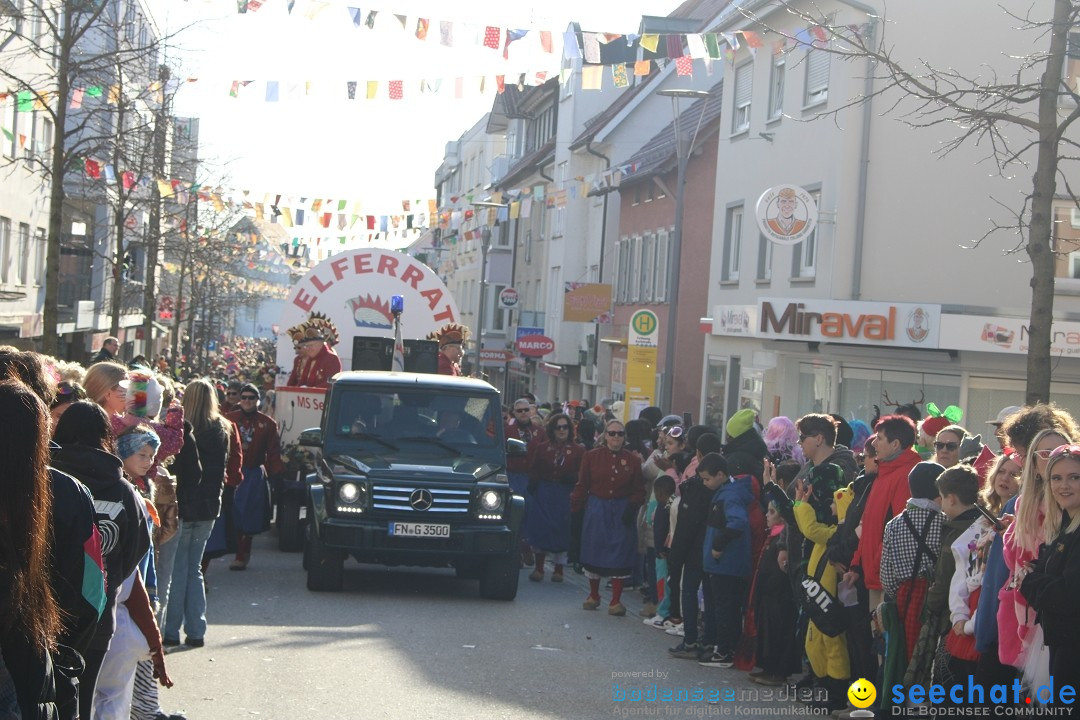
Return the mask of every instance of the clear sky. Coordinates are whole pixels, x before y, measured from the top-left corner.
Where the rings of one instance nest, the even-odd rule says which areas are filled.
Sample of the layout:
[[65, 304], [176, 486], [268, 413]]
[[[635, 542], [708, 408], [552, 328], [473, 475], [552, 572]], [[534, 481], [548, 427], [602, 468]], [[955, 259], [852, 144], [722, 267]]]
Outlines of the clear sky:
[[[378, 11], [374, 29], [353, 26], [346, 1], [297, 0], [290, 16], [286, 0], [268, 0], [256, 13], [237, 14], [235, 0], [147, 0], [163, 32], [175, 33], [167, 59], [178, 66], [181, 77], [196, 77], [199, 81], [184, 84], [176, 97], [175, 114], [201, 117], [201, 157], [232, 187], [251, 191], [361, 200], [365, 214], [401, 212], [400, 201], [432, 198], [433, 173], [441, 162], [446, 142], [456, 139], [490, 109], [493, 99], [493, 75], [538, 70], [558, 71], [562, 32], [572, 20], [590, 32], [636, 33], [641, 15], [666, 15], [679, 4], [676, 0], [548, 0], [538, 3], [473, 0], [380, 0], [379, 6], [356, 0], [365, 18], [371, 9]], [[508, 62], [498, 52], [459, 40], [468, 26], [483, 33], [483, 25], [555, 31], [555, 54], [539, 53], [537, 40], [513, 43]], [[455, 47], [439, 45], [439, 20], [455, 23]], [[387, 80], [405, 80], [405, 99], [393, 102], [386, 97]], [[418, 86], [423, 79], [443, 80], [440, 93], [421, 97]], [[432, 20], [429, 40], [420, 43], [414, 34], [418, 17]], [[267, 80], [280, 81], [280, 101], [266, 102]], [[378, 99], [365, 100], [365, 82], [379, 80]], [[228, 95], [234, 80], [253, 80], [235, 99]], [[344, 90], [348, 80], [358, 81], [357, 100], [348, 101]], [[466, 77], [464, 98], [454, 98], [454, 77]], [[479, 77], [487, 75], [487, 93], [479, 93]], [[311, 20], [306, 15], [318, 6], [326, 6]], [[405, 30], [393, 15], [407, 15]]]

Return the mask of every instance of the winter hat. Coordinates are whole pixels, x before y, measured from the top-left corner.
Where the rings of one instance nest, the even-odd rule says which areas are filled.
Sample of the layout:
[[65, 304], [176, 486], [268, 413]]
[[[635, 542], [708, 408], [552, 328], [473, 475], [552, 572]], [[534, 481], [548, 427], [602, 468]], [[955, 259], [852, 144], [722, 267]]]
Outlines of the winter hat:
[[121, 434], [117, 439], [117, 454], [123, 461], [138, 452], [143, 446], [150, 445], [156, 451], [160, 446], [161, 442], [159, 436], [150, 428], [143, 426], [138, 426], [132, 430]]
[[838, 414], [834, 413], [829, 415], [837, 422], [835, 442], [836, 445], [842, 445], [849, 448], [853, 447], [852, 443], [853, 437], [853, 430], [844, 417]]
[[940, 431], [953, 423], [947, 418], [943, 416], [927, 417], [922, 423], [921, 431], [930, 438], [935, 438]]
[[939, 493], [936, 484], [936, 480], [946, 469], [936, 462], [924, 461], [915, 465], [909, 473], [908, 480], [911, 497], [915, 498], [932, 499], [938, 497]]
[[738, 437], [753, 428], [757, 412], [751, 408], [744, 408], [733, 415], [728, 421], [726, 425], [726, 430], [729, 440]]
[[848, 423], [852, 431], [852, 439], [851, 443], [848, 447], [853, 450], [863, 448], [866, 442], [872, 434], [872, 432], [868, 424], [862, 420], [854, 419]]
[[151, 372], [143, 370], [129, 371], [126, 381], [120, 382], [126, 391], [125, 409], [127, 413], [137, 417], [146, 418], [156, 418], [161, 411], [163, 388]]

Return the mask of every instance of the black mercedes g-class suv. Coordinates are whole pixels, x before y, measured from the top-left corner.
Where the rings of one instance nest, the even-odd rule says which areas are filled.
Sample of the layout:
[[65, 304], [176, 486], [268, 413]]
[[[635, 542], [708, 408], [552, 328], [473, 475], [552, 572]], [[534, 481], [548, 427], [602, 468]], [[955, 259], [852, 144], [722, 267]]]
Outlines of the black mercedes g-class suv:
[[517, 594], [519, 571], [518, 541], [524, 513], [524, 499], [511, 493], [505, 469], [506, 455], [526, 453], [523, 442], [504, 439], [499, 392], [488, 383], [475, 379], [429, 374], [360, 371], [338, 373], [330, 382], [320, 428], [302, 432], [299, 444], [321, 448], [308, 488], [308, 532], [303, 553], [309, 590], [332, 591], [341, 590], [344, 559], [351, 555], [360, 562], [387, 565], [454, 567], [459, 576], [479, 579], [482, 597], [512, 601]]

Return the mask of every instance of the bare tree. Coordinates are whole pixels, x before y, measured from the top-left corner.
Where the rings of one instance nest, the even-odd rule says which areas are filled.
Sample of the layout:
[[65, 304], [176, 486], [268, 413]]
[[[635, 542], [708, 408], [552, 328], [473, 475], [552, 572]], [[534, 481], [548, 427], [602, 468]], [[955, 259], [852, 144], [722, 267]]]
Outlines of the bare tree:
[[[0, 65], [0, 77], [11, 90], [30, 96], [37, 111], [45, 115], [56, 132], [49, 154], [40, 158], [19, 158], [17, 162], [29, 162], [50, 186], [43, 317], [43, 352], [56, 355], [58, 347], [58, 326], [60, 257], [65, 203], [70, 194], [90, 196], [84, 176], [87, 158], [109, 159], [116, 174], [130, 169], [114, 164], [121, 161], [115, 147], [122, 146], [125, 163], [144, 150], [145, 120], [153, 121], [153, 109], [164, 101], [162, 86], [154, 87], [159, 60], [165, 40], [134, 19], [132, 2], [86, 2], [82, 0], [22, 0], [19, 16], [7, 20], [1, 48], [6, 58]], [[114, 278], [118, 278], [124, 254], [120, 228], [140, 193], [129, 193], [121, 181], [114, 180], [110, 204], [120, 211], [114, 215], [118, 236], [114, 238], [117, 251], [108, 254]], [[140, 141], [134, 144], [129, 134], [139, 135]]]
[[[1053, 205], [1060, 183], [1072, 204], [1079, 202], [1063, 171], [1063, 165], [1076, 160], [1078, 144], [1067, 132], [1080, 115], [1080, 97], [1063, 76], [1069, 45], [1069, 34], [1077, 24], [1080, 6], [1075, 0], [1053, 0], [1050, 17], [1039, 16], [1033, 4], [1022, 17], [1001, 6], [996, 8], [1017, 23], [1017, 30], [1040, 37], [1045, 44], [1020, 59], [1014, 76], [1001, 77], [993, 70], [971, 78], [954, 69], [938, 67], [925, 60], [904, 61], [887, 41], [887, 13], [869, 18], [869, 23], [856, 26], [842, 25], [816, 6], [782, 2], [780, 8], [814, 27], [814, 34], [795, 39], [847, 60], [871, 60], [873, 89], [816, 118], [828, 117], [881, 96], [892, 100], [886, 111], [899, 115], [900, 120], [916, 128], [946, 126], [958, 128], [957, 134], [941, 149], [944, 155], [966, 144], [986, 147], [1000, 174], [1006, 175], [1027, 169], [1032, 171], [1032, 185], [1019, 204], [996, 200], [1010, 215], [1010, 222], [993, 222], [973, 247], [997, 232], [1011, 232], [1020, 239], [1009, 253], [1027, 252], [1032, 268], [1026, 403], [1050, 400], [1051, 350], [1056, 254], [1062, 241], [1055, 226]], [[771, 27], [765, 18], [744, 10], [744, 15], [769, 30], [791, 38], [791, 34]]]

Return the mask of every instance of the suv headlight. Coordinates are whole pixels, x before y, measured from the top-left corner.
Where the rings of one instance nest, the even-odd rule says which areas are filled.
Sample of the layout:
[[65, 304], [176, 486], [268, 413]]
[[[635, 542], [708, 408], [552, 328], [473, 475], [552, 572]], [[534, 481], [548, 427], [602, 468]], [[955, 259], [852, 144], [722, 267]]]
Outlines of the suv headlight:
[[477, 497], [477, 517], [481, 520], [502, 520], [505, 504], [505, 493], [492, 489], [481, 489]]
[[342, 512], [353, 513], [363, 513], [366, 499], [366, 488], [362, 483], [348, 482], [344, 482], [339, 485], [337, 495], [338, 502], [336, 503], [337, 509]]

